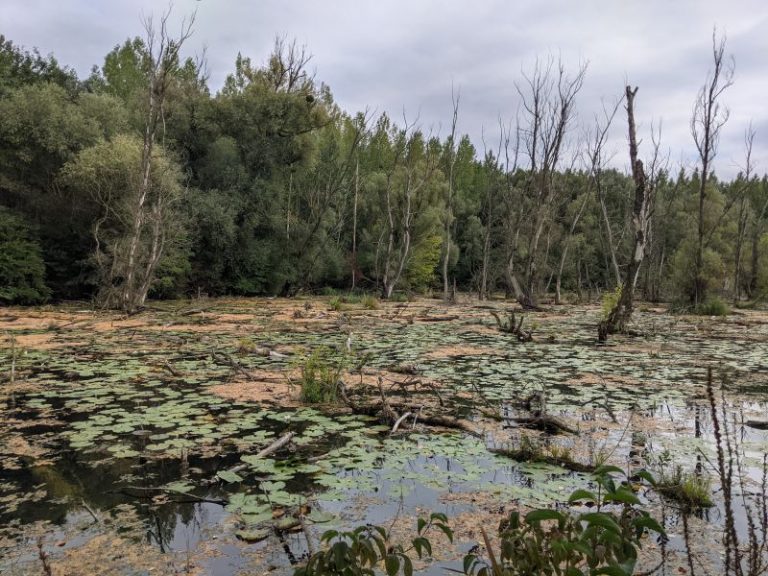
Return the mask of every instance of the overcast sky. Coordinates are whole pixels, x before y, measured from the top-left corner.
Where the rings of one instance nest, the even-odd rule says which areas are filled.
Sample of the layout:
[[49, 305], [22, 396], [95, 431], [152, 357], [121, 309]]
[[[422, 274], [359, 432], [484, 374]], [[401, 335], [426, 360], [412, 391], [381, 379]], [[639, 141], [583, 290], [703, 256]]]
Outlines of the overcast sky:
[[[173, 14], [177, 20], [197, 9], [195, 33], [188, 45], [190, 55], [207, 47], [211, 87], [215, 92], [232, 69], [238, 52], [264, 63], [276, 35], [283, 35], [307, 46], [317, 78], [328, 84], [340, 106], [352, 112], [368, 108], [402, 118], [404, 109], [410, 120], [418, 115], [421, 125], [445, 135], [451, 115], [451, 84], [461, 89], [460, 131], [468, 133], [479, 148], [483, 127], [490, 147], [497, 138], [498, 117], [513, 118], [518, 105], [514, 83], [538, 56], [558, 55], [574, 70], [582, 60], [590, 62], [585, 84], [578, 101], [579, 121], [587, 124], [600, 106], [601, 96], [610, 101], [622, 93], [626, 81], [640, 87], [635, 105], [648, 152], [650, 122], [663, 121], [664, 146], [670, 149], [673, 164], [691, 165], [695, 154], [688, 125], [694, 99], [711, 65], [711, 38], [713, 26], [728, 34], [727, 51], [736, 61], [735, 85], [723, 96], [732, 116], [723, 133], [715, 170], [723, 176], [732, 176], [744, 162], [743, 135], [751, 119], [757, 132], [754, 155], [759, 172], [768, 172], [768, 0], [517, 0], [404, 0], [175, 0]], [[0, 0], [0, 31], [18, 44], [52, 54], [83, 76], [116, 44], [141, 33], [140, 14], [158, 14], [168, 5], [156, 0]], [[624, 123], [616, 123], [612, 145], [617, 167], [626, 167]]]

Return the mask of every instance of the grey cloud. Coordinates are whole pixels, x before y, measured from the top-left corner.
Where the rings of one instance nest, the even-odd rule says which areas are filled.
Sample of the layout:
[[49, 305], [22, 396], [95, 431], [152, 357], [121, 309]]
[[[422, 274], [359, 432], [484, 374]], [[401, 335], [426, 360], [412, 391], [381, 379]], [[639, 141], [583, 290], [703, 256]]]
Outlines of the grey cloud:
[[[383, 2], [344, 0], [333, 2], [266, 0], [176, 0], [174, 14], [178, 17], [198, 9], [196, 33], [189, 47], [197, 53], [206, 45], [213, 89], [219, 88], [239, 52], [263, 63], [277, 34], [295, 38], [313, 53], [318, 78], [329, 84], [338, 102], [350, 112], [371, 107], [400, 119], [404, 107], [411, 119], [419, 112], [422, 125], [436, 128], [450, 118], [452, 82], [462, 90], [460, 126], [481, 149], [481, 131], [484, 127], [488, 143], [494, 141], [499, 116], [514, 117], [518, 99], [513, 84], [538, 55], [559, 54], [572, 67], [587, 59], [590, 67], [579, 101], [579, 119], [586, 124], [599, 109], [601, 96], [609, 100], [621, 94], [625, 80], [639, 86], [638, 115], [648, 144], [651, 121], [663, 121], [665, 146], [671, 148], [671, 159], [691, 163], [695, 154], [688, 125], [694, 98], [711, 64], [710, 45], [713, 25], [728, 34], [729, 50], [736, 58], [736, 83], [724, 97], [733, 114], [724, 131], [716, 168], [722, 175], [733, 175], [743, 154], [743, 132], [751, 118], [759, 132], [755, 142], [755, 159], [761, 171], [768, 170], [768, 125], [763, 95], [768, 92], [768, 37], [763, 33], [768, 22], [768, 5], [762, 0], [724, 4], [717, 0], [640, 1], [586, 0], [579, 2], [524, 0], [505, 2], [501, 0], [390, 0]], [[114, 45], [141, 32], [139, 13], [158, 13], [163, 5], [153, 0], [95, 2], [91, 0], [1, 0], [0, 29], [17, 43], [54, 53], [60, 61], [71, 64], [84, 76]], [[623, 124], [618, 118], [610, 144], [616, 151], [615, 164], [624, 167], [626, 154]]]

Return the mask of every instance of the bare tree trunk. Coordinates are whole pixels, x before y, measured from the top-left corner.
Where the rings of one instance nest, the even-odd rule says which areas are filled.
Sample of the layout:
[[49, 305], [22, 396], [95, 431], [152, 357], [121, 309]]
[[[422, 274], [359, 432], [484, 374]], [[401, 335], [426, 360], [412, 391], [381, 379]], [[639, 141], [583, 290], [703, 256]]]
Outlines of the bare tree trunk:
[[574, 233], [589, 198], [589, 193], [586, 192], [583, 200], [578, 210], [571, 223], [567, 237], [564, 243], [557, 271], [556, 279], [555, 300], [555, 304], [562, 304], [561, 287], [562, 276], [566, 259]]
[[737, 234], [735, 251], [733, 301], [735, 306], [741, 297], [742, 274], [743, 270], [742, 261], [742, 257], [743, 247], [746, 236], [746, 231], [748, 218], [747, 201], [747, 193], [751, 183], [751, 173], [752, 169], [751, 160], [752, 149], [755, 132], [750, 126], [745, 135], [746, 153], [746, 162], [744, 178], [744, 190], [739, 192], [740, 200], [740, 205], [737, 226]]
[[764, 227], [764, 220], [768, 212], [768, 187], [765, 178], [761, 184], [766, 199], [759, 212], [754, 219], [751, 242], [751, 260], [749, 289], [751, 298], [755, 297], [757, 291], [760, 265], [759, 257], [760, 241]]
[[452, 91], [452, 97], [453, 111], [451, 132], [449, 138], [449, 154], [448, 187], [444, 228], [442, 273], [443, 283], [443, 299], [448, 302], [451, 297], [449, 290], [449, 267], [451, 255], [452, 233], [451, 234], [454, 217], [453, 211], [454, 177], [455, 166], [457, 159], [457, 149], [455, 140], [458, 115], [458, 110], [460, 95], [455, 95]]
[[[132, 208], [133, 217], [123, 271], [123, 276], [120, 294], [120, 307], [127, 312], [132, 312], [143, 305], [154, 278], [154, 272], [163, 252], [165, 238], [164, 229], [164, 210], [163, 199], [158, 196], [148, 210], [147, 205], [152, 195], [152, 157], [159, 124], [164, 123], [163, 106], [180, 50], [184, 42], [191, 36], [194, 16], [183, 23], [181, 33], [177, 39], [170, 38], [167, 28], [170, 11], [161, 18], [159, 31], [154, 29], [151, 19], [145, 19], [146, 47], [150, 62], [146, 119], [144, 130], [141, 163], [141, 176], [135, 204]], [[145, 226], [151, 219], [150, 246], [146, 260], [140, 259], [140, 246], [145, 240]]]
[[620, 286], [622, 282], [621, 274], [618, 263], [616, 253], [616, 248], [610, 221], [602, 189], [599, 181], [596, 185], [597, 194], [601, 210], [601, 214], [603, 218], [603, 222], [606, 232], [606, 239], [609, 251], [611, 266], [614, 275], [616, 286]]
[[522, 298], [518, 298], [521, 305], [527, 308], [536, 308], [536, 294], [539, 280], [537, 263], [539, 244], [548, 214], [551, 212], [556, 193], [554, 183], [554, 178], [561, 155], [566, 134], [573, 119], [575, 98], [582, 88], [587, 65], [582, 65], [573, 78], [569, 78], [562, 63], [550, 60], [546, 66], [537, 61], [532, 74], [525, 77], [525, 89], [517, 86], [523, 108], [528, 117], [525, 142], [530, 164], [528, 187], [530, 200], [533, 204], [533, 223], [528, 240]]
[[353, 202], [353, 219], [352, 242], [352, 254], [351, 258], [352, 264], [352, 276], [351, 289], [354, 291], [356, 287], [357, 271], [357, 214], [359, 190], [359, 159], [357, 159], [355, 169], [354, 197]]
[[705, 225], [705, 206], [707, 195], [707, 184], [712, 163], [716, 155], [720, 132], [729, 117], [728, 110], [720, 106], [719, 99], [726, 89], [733, 84], [733, 66], [724, 62], [725, 36], [718, 42], [713, 30], [713, 70], [697, 96], [691, 121], [691, 131], [701, 163], [698, 200], [696, 251], [694, 257], [694, 279], [689, 294], [691, 304], [697, 309], [707, 298], [707, 280], [703, 275], [704, 250], [707, 233]]
[[619, 299], [604, 321], [601, 321], [598, 327], [598, 337], [599, 341], [605, 341], [609, 334], [624, 331], [626, 325], [631, 317], [633, 309], [633, 297], [641, 264], [644, 258], [653, 201], [653, 184], [648, 182], [642, 161], [638, 157], [638, 152], [634, 111], [634, 98], [638, 89], [627, 86], [625, 94], [629, 137], [629, 148], [633, 179], [635, 186], [635, 194], [632, 221], [634, 233], [634, 246], [631, 258], [628, 264]]

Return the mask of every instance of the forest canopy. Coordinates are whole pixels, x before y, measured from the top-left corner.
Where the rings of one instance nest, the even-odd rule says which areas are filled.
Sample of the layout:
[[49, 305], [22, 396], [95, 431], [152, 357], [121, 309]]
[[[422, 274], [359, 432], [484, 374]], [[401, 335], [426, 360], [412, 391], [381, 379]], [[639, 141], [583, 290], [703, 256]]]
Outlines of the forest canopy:
[[[750, 164], [752, 133], [748, 132], [742, 170], [728, 182], [714, 172], [718, 131], [730, 129], [719, 100], [734, 80], [723, 41], [713, 37], [713, 68], [698, 97], [692, 94], [691, 145], [701, 160], [693, 170], [672, 166], [657, 133], [646, 134], [638, 156], [642, 171], [627, 174], [610, 166], [605, 146], [608, 132], [627, 134], [624, 89], [595, 119], [576, 118], [575, 106], [589, 77], [586, 64], [571, 70], [554, 58], [541, 59], [515, 82], [522, 103], [514, 126], [500, 128], [495, 145], [479, 150], [456, 128], [461, 111], [460, 92], [454, 91], [452, 130], [441, 138], [412, 120], [340, 109], [329, 87], [316, 79], [309, 69], [310, 53], [298, 44], [279, 38], [263, 66], [240, 54], [220, 91], [211, 93], [203, 60], [182, 56], [184, 40], [193, 32], [191, 20], [178, 38], [168, 35], [164, 22], [118, 45], [84, 79], [52, 57], [28, 51], [0, 35], [0, 303], [30, 304], [51, 299], [94, 299], [99, 304], [133, 311], [147, 299], [201, 295], [287, 295], [330, 288], [373, 291], [388, 299], [398, 292], [440, 290], [447, 299], [454, 289], [472, 291], [482, 299], [499, 290], [531, 307], [549, 293], [558, 301], [617, 289], [630, 269], [632, 285], [647, 299], [700, 309], [716, 298], [757, 301], [768, 293], [768, 180]], [[640, 182], [648, 194], [643, 226], [637, 229], [635, 204]], [[641, 86], [636, 106], [643, 107]]]

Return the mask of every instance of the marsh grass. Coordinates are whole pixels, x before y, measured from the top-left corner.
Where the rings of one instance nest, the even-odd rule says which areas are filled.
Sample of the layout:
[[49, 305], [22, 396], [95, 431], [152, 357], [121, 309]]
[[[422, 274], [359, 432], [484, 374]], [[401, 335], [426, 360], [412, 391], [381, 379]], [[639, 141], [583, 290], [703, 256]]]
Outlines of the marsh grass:
[[301, 374], [300, 385], [302, 401], [309, 404], [334, 404], [340, 401], [341, 385], [341, 376], [345, 367], [344, 359], [333, 359], [330, 349], [324, 347], [317, 349], [309, 356], [301, 367]]
[[676, 466], [671, 474], [662, 476], [657, 484], [657, 490], [664, 496], [681, 504], [687, 510], [692, 510], [711, 507], [715, 504], [712, 499], [712, 482], [710, 477], [693, 472], [687, 472], [680, 466]]

